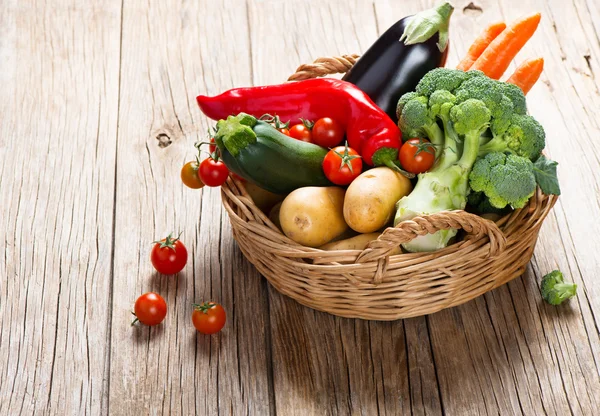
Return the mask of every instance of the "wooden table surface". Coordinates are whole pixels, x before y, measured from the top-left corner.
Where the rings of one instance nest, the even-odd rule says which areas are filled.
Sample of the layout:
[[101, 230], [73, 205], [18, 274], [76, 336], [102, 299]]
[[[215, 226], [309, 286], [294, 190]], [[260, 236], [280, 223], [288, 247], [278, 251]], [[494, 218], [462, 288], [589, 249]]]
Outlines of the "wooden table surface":
[[[214, 94], [233, 87], [282, 82], [300, 64], [320, 56], [364, 52], [383, 30], [399, 18], [432, 5], [434, 1], [354, 0], [333, 1], [121, 0], [1, 0], [0, 11], [0, 254], [0, 414], [120, 415], [165, 414], [365, 414], [502, 414], [600, 414], [600, 156], [600, 81], [600, 4], [595, 0], [455, 0], [456, 10], [452, 19], [449, 65], [455, 64], [484, 25], [503, 18], [509, 20], [527, 12], [542, 11], [543, 19], [537, 34], [516, 59], [543, 56], [547, 62], [543, 76], [528, 97], [530, 112], [546, 126], [549, 155], [558, 161], [563, 194], [545, 222], [532, 261], [523, 276], [464, 305], [427, 316], [393, 322], [371, 322], [333, 317], [304, 307], [276, 292], [239, 253], [217, 189], [190, 190], [180, 184], [179, 167], [194, 156], [193, 142], [204, 138], [209, 122], [195, 105], [197, 93]], [[177, 278], [157, 275], [148, 260], [151, 241], [173, 230], [182, 232], [191, 257]], [[163, 294], [170, 308], [165, 322], [156, 328], [130, 327], [132, 306], [137, 296], [150, 290]], [[222, 333], [212, 337], [196, 334], [190, 320], [191, 302], [213, 299], [223, 303], [229, 319]], [[542, 303], [538, 287], [542, 275], [557, 267], [579, 285], [578, 296], [566, 305], [554, 308]]]

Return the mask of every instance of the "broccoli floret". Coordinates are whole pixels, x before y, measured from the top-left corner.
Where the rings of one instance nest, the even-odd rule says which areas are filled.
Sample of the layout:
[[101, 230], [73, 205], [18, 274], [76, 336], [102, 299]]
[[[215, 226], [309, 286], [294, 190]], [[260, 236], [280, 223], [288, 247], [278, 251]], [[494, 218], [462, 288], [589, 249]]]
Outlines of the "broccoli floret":
[[462, 84], [462, 83], [470, 77], [466, 72], [460, 70], [445, 68], [435, 68], [427, 73], [419, 82], [416, 88], [417, 93], [423, 96], [429, 97], [435, 90], [444, 90], [452, 92]]
[[514, 84], [496, 81], [501, 89], [503, 94], [511, 100], [513, 107], [514, 113], [518, 114], [523, 115], [527, 114], [526, 98], [521, 88]]
[[501, 209], [509, 205], [516, 209], [524, 207], [536, 190], [536, 182], [533, 170], [533, 164], [529, 159], [514, 155], [495, 152], [488, 154], [483, 158], [476, 161], [469, 176], [470, 187], [473, 191], [482, 192], [489, 198], [490, 203], [493, 207]]
[[[426, 135], [434, 146], [443, 146], [444, 134], [438, 125], [435, 118], [432, 118], [428, 107], [428, 99], [422, 96], [418, 96], [406, 102], [403, 107], [401, 117], [402, 122], [400, 123], [404, 129], [410, 132], [416, 132], [420, 136], [425, 137]], [[423, 136], [418, 133], [424, 132]]]
[[403, 110], [406, 103], [415, 98], [420, 96], [415, 92], [408, 92], [401, 96], [398, 102], [397, 106], [396, 113], [398, 120], [398, 125], [402, 133], [404, 139], [414, 138], [416, 137], [423, 136], [423, 132], [418, 129], [414, 129], [409, 127], [403, 120], [401, 116]]
[[558, 270], [554, 270], [543, 277], [541, 284], [541, 293], [544, 300], [551, 305], [558, 305], [567, 300], [575, 296], [576, 294], [577, 285], [569, 282], [564, 282], [563, 274]]
[[491, 140], [480, 147], [479, 152], [480, 156], [493, 152], [510, 152], [527, 158], [534, 161], [540, 156], [541, 152], [545, 146], [545, 132], [542, 126], [533, 117], [526, 115], [515, 115], [511, 116], [511, 123], [505, 133], [497, 135]]
[[494, 134], [501, 134], [510, 126], [510, 119], [513, 114], [513, 104], [509, 97], [503, 95], [503, 89], [498, 82], [485, 76], [472, 76], [464, 82], [461, 85], [455, 92], [458, 102], [462, 102], [471, 99], [477, 99], [483, 101], [490, 111], [492, 118], [491, 128]]

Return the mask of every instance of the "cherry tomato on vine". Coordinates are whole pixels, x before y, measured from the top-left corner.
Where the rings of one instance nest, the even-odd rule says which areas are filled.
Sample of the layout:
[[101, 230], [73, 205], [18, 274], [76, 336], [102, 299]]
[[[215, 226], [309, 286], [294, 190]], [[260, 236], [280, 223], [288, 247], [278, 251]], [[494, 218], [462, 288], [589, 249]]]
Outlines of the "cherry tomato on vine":
[[219, 332], [224, 327], [226, 320], [226, 312], [220, 304], [212, 302], [205, 302], [201, 304], [193, 304], [194, 308], [192, 315], [192, 321], [195, 328], [200, 332], [204, 334], [213, 334]]
[[311, 142], [312, 136], [310, 127], [303, 123], [297, 124], [289, 128], [289, 136], [295, 139], [307, 142]]
[[190, 161], [183, 166], [181, 170], [181, 179], [184, 184], [190, 188], [195, 189], [203, 188], [204, 184], [199, 177], [198, 174], [199, 165], [197, 161]]
[[212, 154], [216, 152], [217, 148], [215, 140], [215, 138], [213, 137], [210, 138], [209, 150], [210, 154]]
[[286, 135], [286, 136], [290, 136], [290, 132], [288, 128], [278, 128], [277, 130]]
[[332, 149], [326, 154], [323, 163], [323, 171], [328, 179], [335, 184], [340, 185], [348, 185], [362, 172], [362, 160], [358, 153], [353, 149], [348, 147], [346, 142], [346, 146], [339, 146]]
[[136, 301], [134, 307], [134, 314], [136, 318], [132, 323], [132, 325], [139, 321], [143, 324], [150, 326], [158, 325], [163, 321], [167, 313], [167, 305], [164, 299], [158, 294], [151, 291], [140, 296]]
[[341, 124], [334, 120], [328, 117], [319, 119], [315, 122], [312, 128], [312, 142], [323, 147], [330, 148], [339, 144], [342, 142], [345, 133]]
[[222, 161], [218, 160], [215, 152], [211, 156], [203, 160], [200, 164], [198, 172], [200, 178], [206, 186], [213, 187], [221, 186], [226, 180], [229, 174], [229, 170]]
[[411, 173], [417, 174], [425, 172], [431, 168], [435, 160], [435, 147], [427, 139], [417, 138], [410, 139], [403, 144], [400, 150], [399, 159], [403, 169]]
[[155, 241], [151, 253], [151, 261], [154, 267], [159, 273], [169, 275], [178, 273], [184, 268], [187, 261], [188, 254], [185, 246], [178, 238], [173, 238], [170, 233], [165, 239], [159, 241]]

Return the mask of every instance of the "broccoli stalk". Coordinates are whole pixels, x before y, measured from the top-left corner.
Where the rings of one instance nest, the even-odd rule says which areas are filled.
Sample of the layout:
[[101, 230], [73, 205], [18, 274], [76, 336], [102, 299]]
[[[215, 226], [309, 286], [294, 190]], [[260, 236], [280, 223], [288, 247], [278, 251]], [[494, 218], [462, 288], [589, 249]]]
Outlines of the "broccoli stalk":
[[[436, 148], [436, 161], [429, 171], [418, 175], [418, 181], [412, 193], [398, 201], [395, 224], [414, 217], [446, 210], [464, 209], [471, 189], [483, 192], [486, 198], [496, 209], [511, 206], [517, 208], [525, 205], [535, 190], [535, 177], [532, 161], [536, 160], [544, 147], [545, 139], [543, 128], [532, 117], [525, 115], [526, 107], [525, 97], [519, 88], [491, 79], [479, 71], [462, 71], [438, 67], [426, 74], [418, 84], [415, 91], [402, 96], [397, 106], [398, 124], [405, 136], [410, 137], [428, 138]], [[443, 230], [431, 235], [420, 236], [402, 246], [409, 251], [432, 251], [445, 247], [457, 230]], [[476, 161], [489, 153], [495, 153], [489, 160]], [[469, 181], [470, 175], [477, 161], [477, 168]], [[502, 152], [512, 153], [509, 158]]]
[[576, 294], [577, 285], [569, 282], [564, 282], [563, 274], [558, 270], [554, 270], [543, 277], [541, 285], [541, 293], [544, 300], [551, 305], [558, 305], [567, 300], [575, 296]]

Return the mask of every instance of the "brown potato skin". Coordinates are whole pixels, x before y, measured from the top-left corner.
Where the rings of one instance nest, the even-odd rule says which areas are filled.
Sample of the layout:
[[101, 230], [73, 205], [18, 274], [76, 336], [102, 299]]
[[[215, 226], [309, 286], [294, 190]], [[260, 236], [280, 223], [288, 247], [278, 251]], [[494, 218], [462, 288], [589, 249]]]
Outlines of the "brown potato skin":
[[275, 205], [280, 202], [284, 199], [285, 195], [281, 195], [270, 192], [250, 182], [246, 182], [244, 185], [246, 190], [252, 199], [255, 205], [265, 213], [268, 213], [273, 207]]
[[343, 211], [345, 189], [337, 187], [303, 187], [295, 190], [284, 199], [280, 209], [279, 217], [282, 230], [287, 237], [302, 245], [312, 247], [318, 247], [331, 241], [348, 229], [348, 225], [344, 222]]
[[355, 179], [347, 189], [344, 204], [344, 218], [347, 224], [354, 230], [360, 233], [371, 233], [381, 229], [393, 219], [395, 212], [395, 206], [398, 200], [412, 191], [412, 185], [409, 179], [387, 167], [378, 167], [364, 172]]

